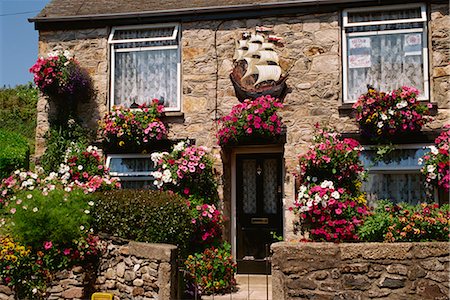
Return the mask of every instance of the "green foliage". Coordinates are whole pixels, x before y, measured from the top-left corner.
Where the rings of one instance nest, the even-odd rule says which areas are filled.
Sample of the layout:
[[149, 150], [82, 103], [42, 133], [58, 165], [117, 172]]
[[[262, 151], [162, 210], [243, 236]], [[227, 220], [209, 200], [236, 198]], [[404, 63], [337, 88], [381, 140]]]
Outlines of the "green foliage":
[[224, 243], [222, 247], [216, 248], [212, 247], [205, 250], [201, 253], [196, 253], [193, 255], [189, 255], [187, 260], [185, 262], [185, 266], [188, 272], [187, 275], [187, 280], [192, 283], [201, 294], [223, 293], [232, 291], [236, 284], [234, 276], [236, 272], [237, 268], [236, 264], [233, 260], [231, 254], [231, 245]]
[[9, 214], [8, 230], [17, 241], [34, 248], [38, 248], [42, 246], [45, 241], [51, 241], [55, 244], [70, 244], [74, 239], [78, 239], [85, 233], [85, 229], [88, 228], [91, 221], [90, 208], [89, 204], [91, 197], [80, 190], [75, 190], [68, 192], [60, 189], [56, 189], [45, 193], [39, 190], [25, 191], [19, 192], [7, 207]]
[[67, 150], [72, 147], [75, 147], [79, 149], [86, 149], [90, 140], [91, 133], [86, 129], [73, 120], [69, 120], [66, 125], [54, 125], [46, 135], [47, 144], [47, 148], [41, 159], [40, 164], [44, 169], [46, 173], [58, 170], [61, 163], [63, 163]]
[[95, 194], [97, 200], [93, 211], [94, 223], [94, 228], [98, 231], [128, 239], [144, 242], [165, 243], [173, 244], [178, 246], [182, 254], [186, 252], [194, 230], [190, 215], [190, 211], [185, 199], [179, 195], [168, 192], [141, 190], [113, 190]]
[[398, 204], [393, 204], [388, 201], [380, 201], [374, 213], [366, 219], [365, 223], [359, 229], [359, 233], [361, 241], [382, 242], [413, 242], [436, 241], [448, 241], [449, 237], [450, 209], [448, 204], [441, 207], [437, 204], [431, 204], [423, 203], [416, 205], [409, 205], [404, 203]]
[[31, 83], [26, 85], [19, 85], [13, 88], [0, 88], [0, 129], [13, 132], [19, 133], [25, 136], [31, 148], [31, 153], [34, 153], [35, 134], [36, 122], [36, 109], [38, 98], [38, 91]]
[[30, 150], [27, 142], [25, 138], [19, 134], [12, 132], [5, 131], [0, 129], [0, 179], [9, 176], [12, 171], [23, 168], [28, 168], [29, 164], [29, 160]]

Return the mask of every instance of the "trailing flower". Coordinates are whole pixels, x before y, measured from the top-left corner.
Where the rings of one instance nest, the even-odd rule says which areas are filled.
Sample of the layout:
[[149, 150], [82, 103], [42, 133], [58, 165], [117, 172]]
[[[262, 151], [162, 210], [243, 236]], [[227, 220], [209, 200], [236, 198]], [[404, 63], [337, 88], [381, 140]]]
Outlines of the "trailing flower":
[[162, 188], [166, 190], [171, 190], [187, 197], [194, 195], [206, 200], [207, 199], [215, 200], [217, 184], [213, 172], [213, 162], [210, 157], [208, 148], [201, 146], [190, 145], [186, 142], [182, 141], [173, 147], [172, 153], [164, 152], [151, 154], [151, 158], [158, 170], [152, 173], [155, 179], [154, 183], [158, 188]]
[[234, 106], [229, 114], [221, 118], [219, 121], [220, 128], [217, 134], [218, 144], [223, 146], [229, 143], [237, 142], [253, 137], [276, 138], [281, 134], [282, 128], [282, 123], [280, 118], [277, 113], [278, 109], [283, 107], [283, 104], [276, 99], [268, 95], [269, 96], [262, 96], [253, 100], [247, 100]]
[[299, 155], [299, 174], [297, 174], [301, 184], [307, 184], [311, 183], [316, 184], [325, 180], [331, 180], [336, 186], [344, 188], [349, 192], [353, 194], [357, 194], [358, 186], [364, 171], [362, 164], [359, 158], [362, 148], [356, 140], [348, 138], [343, 138], [337, 133], [329, 129], [322, 129], [316, 123], [316, 133], [313, 140], [313, 144], [306, 154]]
[[450, 186], [450, 162], [449, 153], [450, 131], [450, 124], [444, 126], [444, 128], [440, 135], [435, 139], [435, 145], [430, 146], [430, 152], [426, 153], [420, 160], [419, 158], [419, 164], [423, 164], [423, 167], [421, 169], [422, 174], [425, 175], [425, 184], [430, 188], [437, 187], [443, 190], [448, 193]]
[[62, 51], [59, 50], [48, 54], [47, 58], [39, 57], [35, 64], [30, 68], [30, 72], [34, 74], [34, 82], [41, 92], [49, 96], [61, 95], [63, 96], [72, 95], [76, 95], [80, 93], [84, 94], [91, 89], [91, 80], [89, 75], [85, 69], [81, 68], [79, 64], [68, 50]]
[[428, 116], [429, 110], [432, 106], [429, 102], [427, 105], [420, 104], [417, 98], [419, 91], [413, 87], [404, 86], [389, 93], [380, 92], [370, 87], [366, 94], [361, 95], [357, 101], [353, 106], [356, 114], [356, 120], [359, 124], [360, 128], [362, 134], [371, 139], [378, 141], [384, 138], [388, 138], [403, 133], [407, 133], [420, 131], [423, 125], [432, 119]]
[[335, 242], [346, 241], [354, 241], [358, 240], [357, 230], [359, 226], [363, 224], [364, 219], [368, 214], [368, 209], [365, 203], [365, 199], [360, 197], [352, 197], [342, 188], [335, 188], [333, 182], [325, 180], [318, 185], [301, 186], [296, 200], [292, 209], [299, 219], [294, 223], [297, 231], [301, 232], [302, 234], [309, 233], [309, 239], [316, 241], [331, 241]]
[[122, 148], [132, 146], [145, 146], [156, 140], [161, 140], [167, 137], [167, 130], [163, 122], [160, 120], [164, 107], [163, 105], [159, 105], [159, 99], [153, 99], [149, 105], [143, 104], [138, 109], [134, 110], [120, 106], [114, 106], [112, 110], [104, 115], [104, 116], [99, 122], [99, 134], [104, 138], [106, 142]]
[[223, 216], [221, 212], [216, 208], [214, 204], [203, 204], [192, 197], [191, 200], [193, 202], [188, 201], [188, 206], [191, 207], [192, 215], [192, 224], [194, 224], [195, 229], [193, 239], [194, 243], [194, 247], [198, 247], [198, 245], [214, 245], [221, 240], [222, 234], [223, 220]]

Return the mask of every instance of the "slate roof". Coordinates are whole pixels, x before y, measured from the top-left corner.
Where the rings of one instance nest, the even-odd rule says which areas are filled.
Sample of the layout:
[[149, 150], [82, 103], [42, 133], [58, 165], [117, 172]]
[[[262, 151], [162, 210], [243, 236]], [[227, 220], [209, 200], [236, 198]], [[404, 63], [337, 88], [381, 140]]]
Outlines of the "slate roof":
[[37, 18], [73, 17], [77, 16], [96, 15], [105, 15], [131, 13], [153, 12], [171, 10], [187, 10], [207, 8], [215, 8], [235, 6], [246, 6], [291, 3], [317, 3], [324, 0], [299, 0], [295, 1], [279, 0], [114, 0], [52, 0], [37, 16]]

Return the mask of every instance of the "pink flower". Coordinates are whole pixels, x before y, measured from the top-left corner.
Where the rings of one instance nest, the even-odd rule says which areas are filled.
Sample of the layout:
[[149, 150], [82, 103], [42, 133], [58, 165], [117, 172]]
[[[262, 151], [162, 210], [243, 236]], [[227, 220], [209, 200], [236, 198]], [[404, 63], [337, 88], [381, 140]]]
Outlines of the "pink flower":
[[44, 248], [45, 250], [49, 250], [53, 246], [51, 241], [47, 241], [45, 242], [44, 243]]
[[338, 209], [335, 209], [335, 213], [338, 215], [342, 214], [342, 210], [340, 208], [336, 208]]
[[69, 248], [65, 248], [67, 249], [64, 249], [63, 254], [66, 255], [66, 256], [70, 254], [71, 250]]

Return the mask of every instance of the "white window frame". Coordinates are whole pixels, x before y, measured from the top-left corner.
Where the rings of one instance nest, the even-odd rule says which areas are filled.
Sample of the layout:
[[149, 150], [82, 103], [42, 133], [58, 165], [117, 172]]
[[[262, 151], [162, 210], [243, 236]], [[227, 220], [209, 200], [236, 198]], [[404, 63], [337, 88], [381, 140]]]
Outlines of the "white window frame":
[[[415, 4], [391, 5], [372, 7], [351, 8], [343, 10], [342, 15], [343, 24], [342, 29], [342, 54], [343, 76], [343, 103], [355, 103], [358, 99], [348, 99], [348, 86], [347, 61], [348, 57], [347, 48], [347, 37], [356, 36], [381, 35], [406, 33], [415, 32], [419, 32], [423, 33], [423, 45], [422, 50], [423, 70], [424, 76], [423, 80], [424, 86], [424, 93], [417, 98], [422, 101], [429, 101], [429, 75], [428, 52], [428, 39], [427, 20], [426, 5], [422, 3], [417, 3]], [[421, 8], [421, 17], [419, 18], [378, 21], [359, 22], [351, 23], [348, 22], [348, 14], [354, 12], [362, 12], [385, 11], [403, 9], [407, 9], [410, 8]], [[423, 29], [418, 28], [380, 31], [370, 31], [350, 33], [346, 34], [345, 29], [349, 27], [392, 24], [407, 23], [412, 23], [415, 22], [423, 22]]]
[[[125, 173], [113, 172], [109, 171], [109, 175], [112, 177], [116, 177], [120, 179], [120, 181], [146, 181], [144, 180], [153, 181], [155, 178], [150, 173], [154, 171], [146, 172], [131, 172]], [[151, 159], [151, 153], [149, 154], [108, 154], [106, 160], [106, 165], [109, 170], [110, 167], [111, 159], [118, 158], [146, 158]]]
[[[164, 23], [160, 24], [149, 24], [145, 25], [123, 26], [113, 27], [108, 38], [108, 43], [110, 46], [110, 98], [110, 111], [115, 104], [114, 87], [115, 77], [115, 52], [121, 52], [148, 51], [156, 50], [177, 49], [180, 60], [177, 64], [177, 103], [176, 107], [165, 108], [164, 111], [181, 111], [181, 63], [182, 59], [181, 54], [181, 45], [180, 24], [176, 23]], [[168, 27], [174, 27], [173, 35], [169, 37], [151, 38], [146, 38], [114, 40], [114, 35], [117, 30], [149, 29], [160, 28], [165, 28]], [[114, 49], [114, 44], [151, 41], [163, 41], [165, 40], [177, 40], [178, 45], [147, 47], [143, 47], [120, 49]]]

